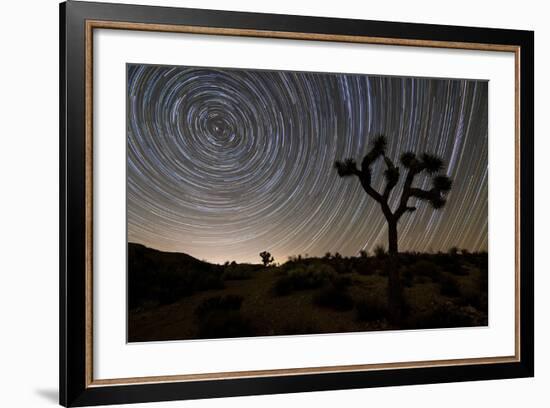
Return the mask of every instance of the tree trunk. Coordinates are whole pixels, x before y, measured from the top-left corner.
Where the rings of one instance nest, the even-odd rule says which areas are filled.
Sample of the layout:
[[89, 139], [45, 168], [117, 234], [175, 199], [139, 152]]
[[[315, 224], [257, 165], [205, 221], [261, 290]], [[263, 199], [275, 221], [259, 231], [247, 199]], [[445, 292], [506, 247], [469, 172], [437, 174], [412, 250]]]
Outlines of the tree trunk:
[[393, 324], [400, 325], [402, 324], [403, 294], [399, 271], [398, 256], [398, 246], [397, 225], [397, 221], [388, 219], [388, 240], [389, 244], [388, 251], [389, 256], [387, 265], [388, 269], [388, 300], [390, 316], [390, 319]]
[[397, 255], [398, 251], [398, 243], [397, 226], [397, 222], [393, 220], [388, 220], [388, 240], [389, 244], [388, 251], [391, 257]]

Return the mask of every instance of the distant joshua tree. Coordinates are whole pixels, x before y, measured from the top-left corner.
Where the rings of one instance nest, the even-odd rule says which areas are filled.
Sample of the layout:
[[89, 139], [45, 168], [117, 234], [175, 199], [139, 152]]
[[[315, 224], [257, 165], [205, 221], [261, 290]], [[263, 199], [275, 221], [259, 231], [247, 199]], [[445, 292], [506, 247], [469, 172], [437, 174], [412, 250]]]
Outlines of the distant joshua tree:
[[[439, 173], [443, 168], [443, 160], [437, 156], [425, 152], [419, 156], [412, 152], [406, 152], [401, 155], [400, 161], [406, 172], [403, 187], [397, 208], [393, 211], [390, 207], [389, 200], [391, 192], [398, 183], [401, 175], [400, 169], [386, 154], [386, 136], [379, 135], [374, 140], [369, 151], [363, 159], [359, 170], [354, 159], [348, 158], [343, 161], [335, 161], [335, 167], [340, 177], [357, 176], [365, 192], [379, 204], [388, 224], [388, 253], [391, 262], [395, 262], [398, 251], [398, 237], [397, 226], [400, 219], [406, 212], [413, 212], [417, 209], [415, 205], [409, 205], [409, 199], [428, 201], [434, 209], [441, 209], [446, 203], [446, 196], [452, 186], [452, 181], [448, 176]], [[389, 298], [394, 321], [400, 319], [400, 310], [402, 303], [402, 292], [398, 269], [395, 264], [389, 269]], [[378, 193], [372, 186], [372, 166], [379, 158], [383, 158], [386, 168], [384, 173], [385, 183], [383, 191]], [[413, 186], [415, 177], [424, 173], [431, 175], [432, 187], [426, 190]]]
[[266, 251], [264, 251], [259, 254], [265, 267], [269, 266], [270, 264], [274, 262], [274, 259], [270, 253]]

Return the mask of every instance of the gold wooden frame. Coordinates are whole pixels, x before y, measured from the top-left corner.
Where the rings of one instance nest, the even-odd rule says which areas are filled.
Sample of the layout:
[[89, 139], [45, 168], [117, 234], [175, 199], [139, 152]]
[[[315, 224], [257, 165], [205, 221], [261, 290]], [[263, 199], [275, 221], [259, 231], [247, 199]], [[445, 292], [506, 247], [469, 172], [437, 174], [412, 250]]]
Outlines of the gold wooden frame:
[[[85, 363], [85, 387], [99, 387], [103, 386], [227, 379], [326, 373], [433, 367], [479, 364], [512, 363], [521, 361], [520, 348], [520, 183], [520, 46], [509, 45], [386, 38], [378, 37], [322, 34], [310, 33], [205, 27], [182, 25], [173, 25], [94, 20], [87, 20], [85, 30], [85, 92], [86, 104], [85, 121], [86, 125], [85, 138], [85, 178], [86, 216], [85, 237], [86, 332]], [[112, 29], [211, 35], [234, 36], [322, 41], [405, 46], [505, 52], [513, 52], [515, 59], [515, 292], [515, 351], [514, 356], [489, 357], [386, 363], [260, 370], [143, 377], [135, 377], [108, 379], [93, 379], [93, 372], [93, 33], [93, 29]]]

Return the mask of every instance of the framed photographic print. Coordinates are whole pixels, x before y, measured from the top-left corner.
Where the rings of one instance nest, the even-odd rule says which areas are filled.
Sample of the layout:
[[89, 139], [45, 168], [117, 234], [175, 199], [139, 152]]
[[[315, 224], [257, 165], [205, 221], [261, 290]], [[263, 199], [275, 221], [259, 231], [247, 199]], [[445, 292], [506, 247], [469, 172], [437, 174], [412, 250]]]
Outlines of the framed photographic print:
[[60, 211], [60, 404], [77, 406], [523, 377], [534, 375], [533, 296], [533, 111], [533, 32], [523, 31], [67, 1], [61, 4]]

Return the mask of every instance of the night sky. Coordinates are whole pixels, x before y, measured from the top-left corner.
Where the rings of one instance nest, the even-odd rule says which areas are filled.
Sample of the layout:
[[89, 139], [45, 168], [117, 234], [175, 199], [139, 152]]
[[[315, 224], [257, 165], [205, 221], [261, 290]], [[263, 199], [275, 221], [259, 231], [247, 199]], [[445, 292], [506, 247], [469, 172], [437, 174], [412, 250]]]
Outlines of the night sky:
[[[472, 251], [487, 250], [488, 160], [488, 85], [486, 81], [436, 79], [358, 75], [139, 65], [128, 64], [127, 69], [128, 99], [127, 137], [127, 200], [128, 240], [161, 250], [187, 253], [197, 258], [219, 263], [230, 261], [260, 263], [259, 252], [268, 249], [281, 264], [291, 255], [319, 256], [329, 251], [351, 256], [363, 249], [370, 251], [378, 244], [387, 245], [386, 222], [378, 203], [365, 193], [356, 177], [339, 178], [333, 162], [350, 157], [360, 163], [375, 135], [385, 134], [388, 140], [387, 155], [397, 163], [401, 153], [407, 151], [436, 153], [444, 159], [446, 173], [454, 182], [445, 207], [435, 211], [427, 202], [416, 201], [417, 210], [402, 217], [398, 225], [400, 251], [445, 251], [454, 246]], [[379, 160], [373, 169], [373, 186], [380, 192], [384, 186], [383, 161]], [[405, 171], [390, 198], [396, 208]], [[414, 185], [427, 189], [432, 185], [427, 177], [419, 177]]]

